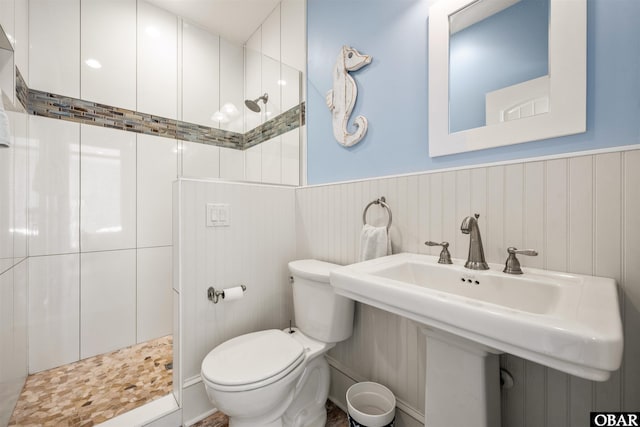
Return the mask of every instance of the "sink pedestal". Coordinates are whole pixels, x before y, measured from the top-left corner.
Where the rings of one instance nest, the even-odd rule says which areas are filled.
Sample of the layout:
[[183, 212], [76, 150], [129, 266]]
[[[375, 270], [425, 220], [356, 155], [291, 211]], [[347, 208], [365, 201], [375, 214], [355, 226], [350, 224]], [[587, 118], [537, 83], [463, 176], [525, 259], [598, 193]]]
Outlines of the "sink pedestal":
[[428, 328], [420, 328], [426, 336], [426, 362], [425, 427], [493, 427], [500, 426], [500, 402], [499, 351], [448, 333]]

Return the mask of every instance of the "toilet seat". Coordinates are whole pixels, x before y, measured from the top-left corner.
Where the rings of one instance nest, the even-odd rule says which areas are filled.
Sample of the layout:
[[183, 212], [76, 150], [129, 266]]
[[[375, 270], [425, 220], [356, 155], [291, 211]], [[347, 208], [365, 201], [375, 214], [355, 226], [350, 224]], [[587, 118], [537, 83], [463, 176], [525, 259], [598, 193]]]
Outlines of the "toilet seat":
[[223, 343], [212, 350], [203, 360], [201, 372], [203, 378], [210, 387], [222, 391], [247, 391], [267, 386], [283, 378], [301, 365], [305, 358], [305, 352], [302, 344], [281, 330], [266, 330], [239, 336]]

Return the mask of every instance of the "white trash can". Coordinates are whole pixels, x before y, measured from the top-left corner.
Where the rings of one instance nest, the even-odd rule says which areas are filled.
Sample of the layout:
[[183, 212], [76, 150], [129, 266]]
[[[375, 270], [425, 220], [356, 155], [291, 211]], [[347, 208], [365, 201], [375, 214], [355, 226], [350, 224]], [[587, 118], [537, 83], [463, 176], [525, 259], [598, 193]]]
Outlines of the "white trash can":
[[361, 382], [353, 385], [347, 390], [346, 397], [348, 409], [349, 427], [394, 427], [396, 401], [395, 397], [391, 391], [386, 387], [380, 384], [373, 382]]

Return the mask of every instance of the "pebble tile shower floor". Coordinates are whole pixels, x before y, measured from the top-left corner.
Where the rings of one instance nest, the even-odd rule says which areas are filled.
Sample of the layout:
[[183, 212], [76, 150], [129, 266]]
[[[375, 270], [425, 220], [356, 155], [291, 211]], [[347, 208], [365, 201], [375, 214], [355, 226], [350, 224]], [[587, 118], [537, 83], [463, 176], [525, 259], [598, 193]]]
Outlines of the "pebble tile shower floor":
[[[27, 379], [8, 426], [35, 427], [48, 426], [63, 427], [86, 427], [93, 426], [172, 392], [172, 336], [166, 336], [161, 338], [106, 354], [93, 357], [56, 368], [31, 375]], [[328, 400], [326, 406], [328, 415], [326, 427], [348, 427], [348, 421], [345, 413]], [[228, 417], [219, 412], [197, 423], [192, 427], [228, 427]]]
[[158, 339], [116, 351], [108, 354], [96, 356], [29, 376], [12, 415], [9, 426], [79, 426], [86, 427], [95, 425], [168, 394], [172, 392], [172, 336], [167, 336]]

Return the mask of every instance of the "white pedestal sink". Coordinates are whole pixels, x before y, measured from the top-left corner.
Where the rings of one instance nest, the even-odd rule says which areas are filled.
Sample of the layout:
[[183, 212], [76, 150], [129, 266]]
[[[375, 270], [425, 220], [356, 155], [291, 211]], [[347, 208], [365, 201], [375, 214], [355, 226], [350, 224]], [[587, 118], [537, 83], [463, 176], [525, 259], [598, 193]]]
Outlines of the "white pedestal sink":
[[436, 264], [438, 257], [404, 253], [341, 267], [330, 274], [336, 293], [416, 321], [424, 325], [423, 332], [427, 335], [426, 403], [425, 426], [430, 427], [494, 427], [500, 425], [500, 399], [498, 354], [505, 352], [590, 380], [605, 381], [621, 364], [623, 340], [616, 285], [613, 279], [529, 269], [522, 276], [503, 274], [501, 265], [490, 264], [490, 270], [478, 271], [464, 269], [462, 260], [455, 260], [453, 265]]

